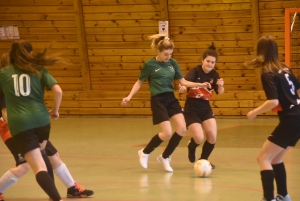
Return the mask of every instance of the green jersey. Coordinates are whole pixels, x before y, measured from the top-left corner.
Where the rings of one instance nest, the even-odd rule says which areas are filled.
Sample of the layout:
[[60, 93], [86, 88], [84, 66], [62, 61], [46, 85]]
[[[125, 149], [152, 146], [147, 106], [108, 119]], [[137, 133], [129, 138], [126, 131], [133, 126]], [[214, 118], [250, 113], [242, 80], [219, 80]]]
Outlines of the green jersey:
[[175, 79], [179, 79], [183, 78], [183, 76], [176, 60], [172, 58], [167, 62], [159, 62], [154, 58], [152, 58], [144, 63], [144, 65], [140, 75], [139, 78], [140, 81], [144, 82], [148, 79], [151, 96], [154, 96], [162, 93], [169, 92], [174, 92], [173, 84], [173, 80]]
[[21, 132], [31, 129], [44, 126], [50, 124], [49, 114], [47, 109], [44, 103], [44, 90], [46, 87], [49, 91], [54, 84], [58, 83], [46, 69], [40, 70], [41, 78], [35, 74], [31, 73], [26, 73], [23, 71], [12, 65], [3, 68], [0, 72], [0, 90], [4, 92], [5, 97], [6, 105], [8, 116], [8, 123], [10, 131], [13, 136]]

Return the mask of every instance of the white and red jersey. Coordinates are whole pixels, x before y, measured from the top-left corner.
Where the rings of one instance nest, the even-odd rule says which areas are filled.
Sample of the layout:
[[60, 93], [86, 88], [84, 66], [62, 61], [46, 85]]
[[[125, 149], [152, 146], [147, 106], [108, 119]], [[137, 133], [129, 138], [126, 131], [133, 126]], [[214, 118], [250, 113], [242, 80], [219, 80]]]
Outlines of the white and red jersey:
[[189, 98], [200, 98], [204, 100], [210, 100], [212, 97], [213, 90], [208, 90], [207, 88], [203, 88], [195, 87], [194, 88], [190, 88], [186, 96]]

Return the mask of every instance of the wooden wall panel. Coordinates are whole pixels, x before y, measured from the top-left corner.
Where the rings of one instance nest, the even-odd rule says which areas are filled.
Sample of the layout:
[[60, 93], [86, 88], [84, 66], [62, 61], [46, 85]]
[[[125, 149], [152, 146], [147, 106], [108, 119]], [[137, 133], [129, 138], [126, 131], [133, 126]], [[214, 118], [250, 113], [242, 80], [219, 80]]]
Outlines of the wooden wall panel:
[[[168, 0], [171, 31], [171, 37], [175, 42], [175, 49], [173, 56], [179, 63], [181, 67], [189, 65], [189, 69], [201, 63], [201, 55], [210, 44], [214, 42], [220, 55], [216, 65], [216, 69], [225, 71], [219, 72], [221, 77], [228, 76], [233, 76], [232, 78], [237, 80], [242, 76], [241, 70], [246, 68], [242, 65], [249, 56], [253, 55], [252, 32], [252, 25], [250, 7], [250, 0], [232, 1], [228, 0], [224, 1], [210, 1], [209, 5], [207, 1], [191, 0], [182, 1], [176, 0]], [[242, 90], [255, 89], [256, 85], [254, 81], [248, 82], [242, 81], [239, 83], [225, 79], [225, 90]], [[252, 80], [255, 76], [254, 69], [249, 69], [245, 76], [250, 76]], [[183, 70], [183, 74], [187, 74], [187, 70]]]
[[[94, 0], [28, 0], [24, 1], [16, 0], [0, 0], [0, 25], [11, 24], [17, 24], [21, 35], [21, 39], [30, 41], [36, 49], [46, 47], [51, 41], [57, 41], [48, 53], [63, 52], [64, 56], [71, 61], [71, 65], [58, 67], [54, 66], [47, 67], [56, 78], [64, 90], [64, 97], [61, 107], [61, 113], [67, 115], [151, 115], [148, 86], [146, 82], [127, 106], [120, 106], [121, 99], [127, 96], [133, 84], [138, 78], [144, 62], [157, 54], [150, 49], [150, 42], [147, 37], [158, 32], [158, 20], [169, 20], [169, 29], [170, 37], [175, 43], [173, 57], [178, 61], [183, 74], [201, 63], [201, 55], [211, 42], [215, 42], [219, 56], [216, 68], [221, 76], [225, 81], [225, 93], [221, 95], [214, 95], [211, 104], [215, 115], [221, 117], [245, 117], [247, 112], [263, 103], [265, 96], [257, 84], [258, 73], [252, 68], [243, 65], [244, 61], [252, 57], [255, 53], [255, 35], [272, 35], [279, 44], [279, 58], [284, 62], [284, 8], [300, 6], [299, 0], [199, 0]], [[0, 41], [0, 54], [7, 52], [10, 47], [11, 41]], [[46, 92], [45, 103], [50, 107], [53, 102], [51, 92]], [[186, 98], [185, 94], [175, 93], [183, 107]], [[258, 3], [258, 16], [254, 16], [253, 3]], [[300, 79], [300, 69], [293, 69], [299, 79]], [[262, 115], [273, 116], [277, 113], [269, 112]], [[174, 81], [174, 86], [176, 89], [178, 82]]]
[[[280, 53], [284, 53], [284, 49], [285, 45], [284, 42], [285, 38], [284, 34], [285, 30], [285, 8], [295, 8], [300, 7], [300, 1], [296, 0], [260, 0], [259, 2], [259, 6], [261, 34], [263, 35], [267, 35], [271, 36], [276, 39], [277, 43], [278, 43], [279, 49], [283, 49], [283, 51], [279, 51]], [[291, 64], [291, 66], [294, 70], [297, 77], [299, 78], [300, 76], [299, 72], [300, 68], [300, 58], [295, 64], [295, 62]], [[280, 58], [283, 63], [284, 61], [284, 57], [281, 56]], [[300, 42], [299, 41], [298, 46], [300, 46]], [[298, 23], [300, 20], [299, 18]]]
[[[121, 90], [129, 92], [133, 84], [138, 78], [141, 67], [145, 61], [146, 61], [156, 54], [150, 48], [151, 43], [147, 38], [151, 35], [158, 33], [158, 22], [160, 18], [160, 5], [158, 0], [154, 1], [135, 1], [131, 0], [109, 1], [102, 1], [98, 0], [92, 1], [82, 0], [85, 22], [86, 36], [91, 73], [91, 82], [92, 90], [100, 90], [117, 91]], [[127, 63], [130, 63], [130, 69], [125, 69], [121, 67]], [[147, 83], [141, 90], [148, 90]], [[118, 84], [112, 84], [116, 77]], [[127, 80], [122, 83], [118, 83], [121, 80]], [[103, 83], [103, 77], [107, 78]], [[133, 82], [128, 83], [127, 79]]]
[[[54, 75], [61, 85], [63, 91], [83, 90], [83, 84], [79, 54], [78, 39], [76, 31], [76, 26], [74, 14], [73, 0], [55, 0], [51, 1], [41, 0], [37, 1], [33, 0], [24, 1], [14, 0], [0, 0], [0, 25], [6, 25], [15, 24], [19, 26], [20, 39], [30, 41], [35, 49], [40, 49], [48, 46], [52, 41], [56, 41], [48, 52], [51, 53], [61, 52], [63, 55], [71, 64], [67, 66], [57, 67], [53, 66], [48, 68], [50, 72]], [[9, 50], [13, 40], [4, 40], [0, 42], [0, 53], [1, 55]]]

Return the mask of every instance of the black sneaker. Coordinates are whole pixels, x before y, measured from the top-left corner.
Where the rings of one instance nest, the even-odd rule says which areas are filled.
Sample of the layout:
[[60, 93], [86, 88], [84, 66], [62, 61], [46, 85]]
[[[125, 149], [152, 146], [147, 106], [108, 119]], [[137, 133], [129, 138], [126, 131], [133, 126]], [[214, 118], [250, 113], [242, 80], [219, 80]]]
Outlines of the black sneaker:
[[211, 163], [210, 162], [212, 169], [215, 169], [216, 168], [215, 165], [214, 165]]
[[73, 186], [69, 188], [68, 187], [67, 194], [67, 198], [81, 198], [90, 196], [94, 194], [94, 192], [90, 190], [84, 189], [82, 186], [78, 185], [75, 181], [74, 186]]
[[192, 149], [189, 145], [191, 141], [189, 141], [187, 145], [188, 149], [188, 158], [191, 163], [197, 162], [196, 161], [196, 152], [195, 154], [196, 150], [197, 149]]

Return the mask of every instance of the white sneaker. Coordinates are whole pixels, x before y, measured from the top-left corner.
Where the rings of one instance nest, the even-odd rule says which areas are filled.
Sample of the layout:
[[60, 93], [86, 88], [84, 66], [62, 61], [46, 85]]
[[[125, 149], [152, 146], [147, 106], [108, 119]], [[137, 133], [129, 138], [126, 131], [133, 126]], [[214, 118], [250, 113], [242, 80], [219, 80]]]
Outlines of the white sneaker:
[[142, 149], [138, 151], [139, 159], [139, 161], [142, 167], [146, 169], [147, 169], [148, 161], [149, 154], [145, 154], [143, 151], [143, 149]]
[[165, 170], [169, 172], [173, 172], [173, 170], [171, 166], [170, 167], [170, 163], [171, 159], [169, 158], [164, 159], [161, 154], [157, 159], [157, 161], [163, 165]]
[[291, 201], [291, 199], [289, 195], [288, 194], [284, 197], [281, 195], [277, 195], [275, 199], [277, 201]]

